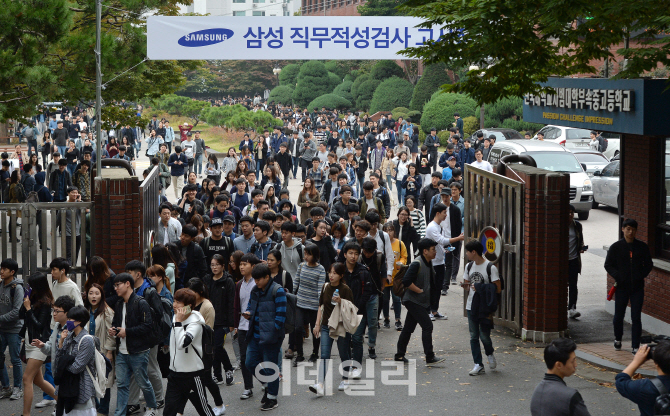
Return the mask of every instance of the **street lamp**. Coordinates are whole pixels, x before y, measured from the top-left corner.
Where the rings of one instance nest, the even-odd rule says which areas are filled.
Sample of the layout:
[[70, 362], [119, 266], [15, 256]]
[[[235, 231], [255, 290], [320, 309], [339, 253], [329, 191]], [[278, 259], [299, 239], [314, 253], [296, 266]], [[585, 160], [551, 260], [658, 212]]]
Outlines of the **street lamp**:
[[281, 69], [277, 63], [273, 69], [273, 73], [277, 78], [277, 84], [279, 84], [279, 80], [278, 78], [281, 71]]
[[[484, 117], [485, 111], [485, 106], [483, 103], [480, 107], [480, 129], [484, 129], [484, 121], [485, 115]], [[480, 69], [479, 66], [475, 65], [471, 65], [470, 67], [469, 65], [469, 71], [477, 71]], [[484, 72], [482, 71], [480, 75], [481, 78], [484, 74]]]

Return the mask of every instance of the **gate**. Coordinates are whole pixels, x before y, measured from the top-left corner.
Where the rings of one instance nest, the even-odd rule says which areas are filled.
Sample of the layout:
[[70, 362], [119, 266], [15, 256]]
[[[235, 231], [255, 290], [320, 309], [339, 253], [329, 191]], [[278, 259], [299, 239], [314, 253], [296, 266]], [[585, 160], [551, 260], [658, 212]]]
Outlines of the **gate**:
[[[505, 283], [505, 288], [501, 294], [499, 307], [494, 317], [495, 324], [511, 328], [520, 336], [522, 327], [522, 311], [523, 275], [522, 267], [523, 231], [524, 183], [521, 178], [517, 181], [498, 174], [489, 172], [466, 164], [464, 175], [465, 217], [464, 230], [465, 242], [474, 239], [479, 239], [481, 231], [488, 226], [496, 228], [499, 232], [503, 243], [503, 248], [501, 256], [495, 265], [498, 269]], [[468, 300], [466, 296], [464, 302]]]
[[[93, 203], [89, 202], [42, 202], [38, 203], [8, 203], [0, 204], [0, 254], [2, 259], [13, 258], [19, 263], [19, 274], [24, 278], [38, 271], [50, 274], [49, 263], [57, 257], [69, 258], [71, 266], [71, 274], [75, 275], [73, 280], [82, 286], [86, 278], [87, 259], [93, 250], [87, 236], [90, 232], [91, 218], [94, 214]], [[74, 234], [75, 238], [69, 238], [66, 234]], [[77, 229], [80, 237], [76, 237]]]
[[140, 245], [144, 263], [147, 267], [151, 266], [151, 249], [153, 248], [155, 235], [157, 229], [159, 218], [159, 214], [158, 209], [160, 205], [160, 169], [155, 166], [141, 183], [139, 189], [141, 212], [142, 217], [140, 223], [140, 236], [141, 240]]

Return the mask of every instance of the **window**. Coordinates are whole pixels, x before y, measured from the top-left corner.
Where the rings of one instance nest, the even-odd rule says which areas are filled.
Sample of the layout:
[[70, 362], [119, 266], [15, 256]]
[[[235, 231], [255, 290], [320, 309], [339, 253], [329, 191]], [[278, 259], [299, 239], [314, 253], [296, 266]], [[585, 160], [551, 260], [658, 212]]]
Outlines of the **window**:
[[288, 11], [284, 11], [283, 14], [283, 16], [290, 16], [290, 12]]
[[618, 166], [619, 162], [615, 161], [610, 163], [602, 170], [601, 175], [603, 177], [610, 177], [614, 176], [615, 171], [617, 171], [617, 177], [618, 175]]
[[233, 16], [245, 16], [245, 11], [234, 11], [233, 14]]
[[233, 3], [244, 3], [247, 1], [245, 0], [233, 0]]
[[253, 0], [253, 3], [265, 3], [265, 0]]
[[253, 11], [252, 17], [253, 16], [265, 16], [265, 12], [263, 11]]

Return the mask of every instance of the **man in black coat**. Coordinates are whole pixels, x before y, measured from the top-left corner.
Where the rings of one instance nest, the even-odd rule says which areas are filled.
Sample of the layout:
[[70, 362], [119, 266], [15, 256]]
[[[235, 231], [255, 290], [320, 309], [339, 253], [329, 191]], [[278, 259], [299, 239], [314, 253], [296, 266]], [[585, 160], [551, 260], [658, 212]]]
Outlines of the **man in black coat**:
[[581, 254], [584, 253], [584, 241], [582, 227], [581, 223], [574, 219], [575, 207], [572, 205], [569, 206], [569, 254], [568, 252], [569, 265], [568, 269], [569, 273], [569, 291], [568, 314], [571, 319], [577, 318], [582, 315], [576, 310], [576, 306], [578, 293], [577, 284], [582, 265], [581, 260]]
[[185, 272], [180, 281], [175, 281], [175, 291], [185, 286], [183, 282], [187, 282], [190, 278], [195, 277], [203, 278], [208, 272], [205, 255], [202, 249], [194, 240], [198, 233], [196, 227], [191, 224], [187, 224], [182, 228], [182, 232], [180, 239], [182, 254], [187, 261], [187, 267]]

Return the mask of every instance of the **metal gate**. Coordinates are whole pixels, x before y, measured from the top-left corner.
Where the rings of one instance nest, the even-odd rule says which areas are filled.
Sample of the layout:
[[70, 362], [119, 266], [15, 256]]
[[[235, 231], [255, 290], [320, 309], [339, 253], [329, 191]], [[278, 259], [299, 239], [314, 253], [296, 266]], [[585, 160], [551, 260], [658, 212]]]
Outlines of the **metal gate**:
[[139, 188], [141, 212], [140, 231], [140, 236], [141, 240], [140, 245], [144, 263], [147, 267], [151, 265], [151, 249], [153, 248], [155, 235], [159, 220], [159, 214], [158, 209], [160, 205], [160, 171], [158, 167], [154, 167], [144, 180], [141, 183]]
[[496, 228], [500, 233], [503, 244], [503, 250], [499, 261], [495, 264], [505, 282], [505, 289], [502, 291], [498, 310], [494, 317], [494, 323], [503, 326], [513, 329], [517, 334], [521, 334], [522, 324], [522, 293], [523, 275], [522, 260], [523, 238], [524, 183], [520, 177], [518, 181], [465, 164], [464, 177], [465, 215], [464, 234], [466, 242], [472, 239], [479, 239], [481, 231], [488, 226]]

